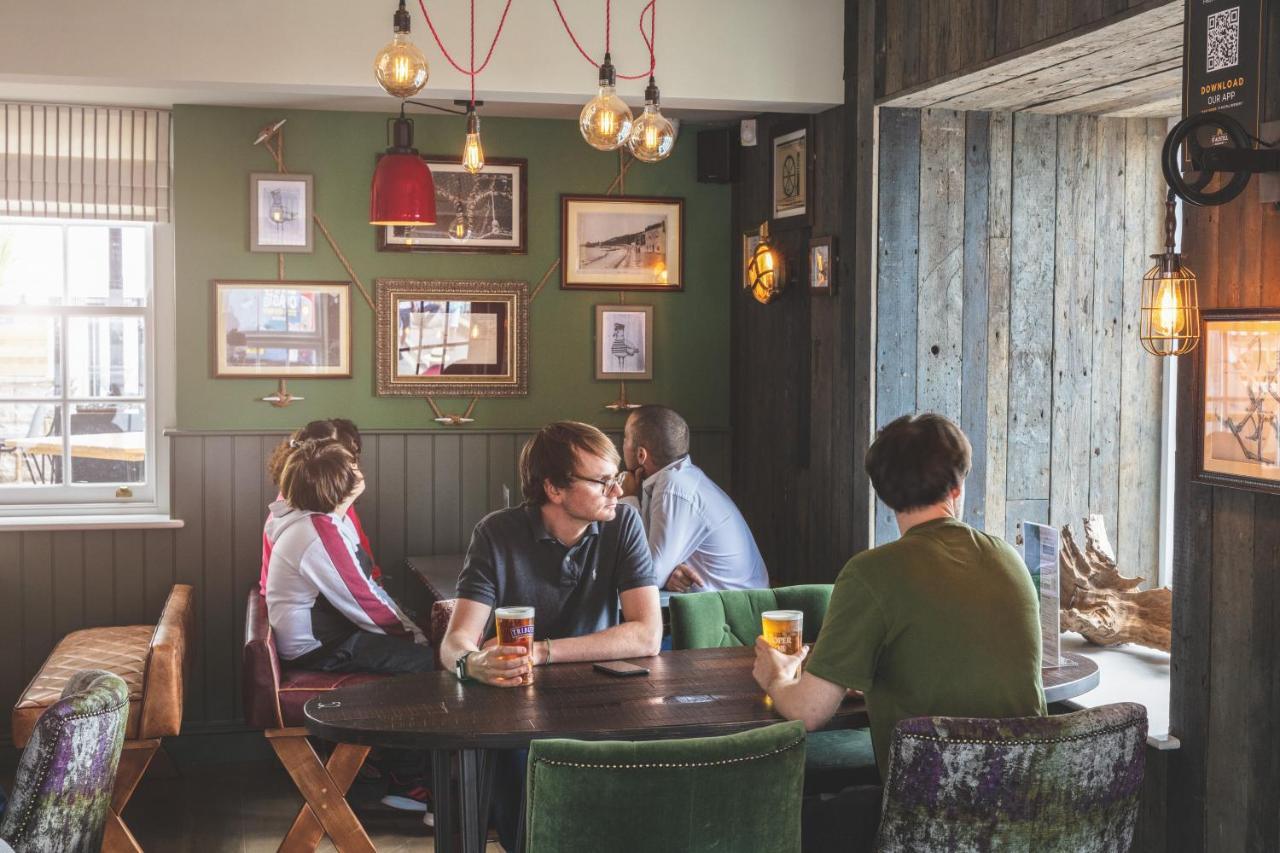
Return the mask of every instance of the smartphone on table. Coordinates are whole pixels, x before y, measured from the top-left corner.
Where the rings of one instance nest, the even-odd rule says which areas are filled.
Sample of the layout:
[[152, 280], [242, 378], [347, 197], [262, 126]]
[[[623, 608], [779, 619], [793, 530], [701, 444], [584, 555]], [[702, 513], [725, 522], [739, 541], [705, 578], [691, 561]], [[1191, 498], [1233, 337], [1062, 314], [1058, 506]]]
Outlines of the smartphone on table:
[[642, 666], [625, 661], [594, 662], [593, 667], [597, 671], [617, 677], [639, 676], [648, 675], [650, 670]]

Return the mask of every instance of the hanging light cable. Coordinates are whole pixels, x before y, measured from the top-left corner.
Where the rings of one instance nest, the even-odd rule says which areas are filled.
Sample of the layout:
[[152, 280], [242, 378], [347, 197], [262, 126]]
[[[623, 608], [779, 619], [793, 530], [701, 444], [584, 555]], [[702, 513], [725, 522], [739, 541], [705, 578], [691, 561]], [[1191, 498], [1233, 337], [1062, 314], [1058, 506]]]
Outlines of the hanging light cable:
[[611, 0], [606, 0], [606, 50], [603, 63], [599, 66], [598, 87], [597, 95], [584, 106], [580, 114], [580, 130], [585, 141], [595, 149], [605, 151], [616, 150], [627, 140], [632, 127], [633, 117], [630, 109], [616, 94], [616, 72], [611, 60]]
[[1140, 336], [1143, 347], [1152, 354], [1158, 356], [1177, 356], [1194, 350], [1200, 340], [1200, 323], [1196, 275], [1182, 263], [1181, 255], [1175, 249], [1176, 218], [1175, 195], [1171, 189], [1166, 197], [1165, 238], [1165, 252], [1150, 257], [1158, 262], [1144, 275], [1141, 299]]
[[476, 111], [475, 84], [476, 71], [475, 64], [475, 0], [471, 0], [470, 43], [470, 101], [467, 108], [465, 138], [461, 164], [467, 172], [474, 175], [480, 172], [484, 166], [484, 152], [480, 137], [480, 121]]
[[374, 68], [377, 81], [388, 94], [403, 99], [416, 95], [427, 84], [430, 69], [425, 57], [409, 38], [410, 28], [410, 18], [405, 6], [405, 0], [399, 0], [399, 6], [393, 17], [393, 38], [375, 57]]
[[641, 34], [645, 41], [650, 53], [649, 81], [645, 91], [645, 105], [642, 113], [636, 120], [627, 141], [628, 148], [635, 157], [644, 162], [656, 162], [668, 157], [674, 147], [675, 131], [673, 124], [660, 111], [660, 98], [654, 75], [656, 63], [655, 47], [656, 39], [656, 0], [646, 6], [650, 16], [650, 31], [647, 38], [644, 33], [642, 11]]

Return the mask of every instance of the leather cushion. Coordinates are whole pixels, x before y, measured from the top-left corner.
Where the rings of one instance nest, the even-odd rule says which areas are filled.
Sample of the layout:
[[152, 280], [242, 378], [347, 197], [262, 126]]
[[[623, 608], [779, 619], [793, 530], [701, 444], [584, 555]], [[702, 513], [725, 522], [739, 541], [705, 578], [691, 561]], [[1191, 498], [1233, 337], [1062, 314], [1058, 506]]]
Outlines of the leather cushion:
[[82, 670], [106, 670], [122, 678], [128, 688], [129, 710], [125, 737], [132, 740], [139, 736], [144, 677], [154, 626], [136, 626], [92, 628], [73, 632], [58, 643], [17, 702], [12, 717], [13, 740], [16, 747], [22, 748], [30, 737], [36, 722], [42, 713], [60, 700], [63, 691], [70, 678]]
[[280, 672], [279, 706], [285, 727], [304, 726], [303, 705], [313, 697], [343, 687], [352, 686], [386, 678], [385, 675], [366, 673], [330, 673], [312, 670], [286, 670]]

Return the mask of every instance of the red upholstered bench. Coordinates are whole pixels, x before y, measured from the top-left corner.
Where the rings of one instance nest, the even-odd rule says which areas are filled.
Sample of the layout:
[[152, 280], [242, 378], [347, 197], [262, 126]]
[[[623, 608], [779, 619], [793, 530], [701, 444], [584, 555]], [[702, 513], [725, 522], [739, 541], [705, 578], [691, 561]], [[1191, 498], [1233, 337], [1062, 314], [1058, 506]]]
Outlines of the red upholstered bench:
[[[246, 720], [250, 726], [260, 727], [305, 800], [279, 850], [284, 851], [313, 851], [326, 833], [340, 852], [375, 850], [363, 828], [344, 798], [370, 748], [352, 744], [338, 744], [323, 764], [307, 738], [303, 712], [304, 704], [313, 697], [343, 687], [377, 680], [386, 676], [370, 674], [336, 674], [304, 670], [282, 670], [270, 629], [264, 597], [254, 588], [248, 593], [243, 661], [243, 695]], [[427, 637], [437, 651], [453, 609], [453, 600], [434, 603]]]

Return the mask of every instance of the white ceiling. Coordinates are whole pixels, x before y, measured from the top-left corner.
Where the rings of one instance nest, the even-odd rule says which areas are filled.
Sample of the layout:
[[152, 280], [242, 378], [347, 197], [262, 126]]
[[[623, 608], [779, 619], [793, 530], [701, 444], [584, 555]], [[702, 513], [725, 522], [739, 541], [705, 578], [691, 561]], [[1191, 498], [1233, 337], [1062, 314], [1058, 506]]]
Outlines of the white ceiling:
[[[390, 38], [394, 0], [135, 0], [66, 4], [37, 0], [5, 0], [0, 30], [0, 100], [168, 107], [179, 103], [351, 110], [392, 111], [395, 102], [378, 88], [372, 73], [372, 57]], [[657, 5], [657, 76], [665, 111], [690, 120], [737, 117], [766, 111], [817, 112], [843, 102], [843, 0], [685, 0]], [[477, 93], [489, 115], [572, 117], [594, 91], [595, 70], [573, 47], [550, 0], [514, 0], [490, 66], [477, 79]], [[444, 105], [468, 94], [467, 76], [453, 69], [440, 52], [415, 1], [410, 2], [413, 41], [427, 54], [432, 76], [419, 98]], [[621, 74], [644, 72], [649, 60], [636, 23], [645, 0], [613, 0], [613, 59]], [[427, 0], [434, 24], [455, 60], [467, 65], [470, 4], [458, 0]], [[605, 4], [599, 0], [561, 0], [560, 4], [582, 45], [598, 61], [603, 53]], [[489, 46], [504, 0], [477, 0], [477, 63]], [[619, 81], [619, 93], [632, 104], [642, 104], [644, 81]]]

